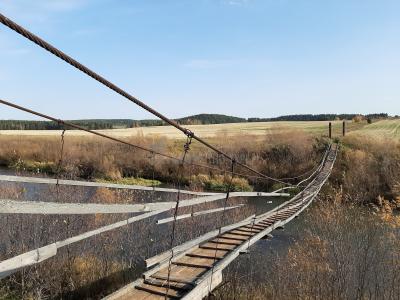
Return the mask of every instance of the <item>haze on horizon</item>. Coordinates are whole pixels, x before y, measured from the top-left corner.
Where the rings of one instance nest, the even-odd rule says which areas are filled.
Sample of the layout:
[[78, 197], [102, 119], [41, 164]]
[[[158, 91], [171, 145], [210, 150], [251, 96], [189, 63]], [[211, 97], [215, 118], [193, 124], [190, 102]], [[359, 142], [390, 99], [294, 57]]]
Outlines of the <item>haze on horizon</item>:
[[[138, 1], [117, 2], [109, 0], [5, 0], [0, 3], [0, 12], [46, 40], [169, 117], [175, 118], [202, 113], [216, 113], [241, 117], [272, 117], [282, 115], [309, 113], [373, 113], [386, 112], [392, 115], [400, 115], [400, 17], [400, 1], [349, 0], [325, 1], [254, 0]], [[141, 109], [0, 24], [0, 98], [64, 119], [81, 119], [112, 118], [147, 119], [153, 117]], [[1, 106], [0, 119], [34, 119], [32, 116]]]

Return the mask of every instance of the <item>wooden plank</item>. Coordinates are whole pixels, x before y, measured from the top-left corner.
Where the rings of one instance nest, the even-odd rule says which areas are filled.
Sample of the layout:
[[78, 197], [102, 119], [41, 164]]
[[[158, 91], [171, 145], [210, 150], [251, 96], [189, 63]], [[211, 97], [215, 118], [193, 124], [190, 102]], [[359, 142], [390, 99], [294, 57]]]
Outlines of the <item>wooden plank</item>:
[[197, 285], [196, 288], [191, 291], [185, 295], [182, 299], [183, 300], [203, 299], [204, 297], [208, 296], [210, 291], [214, 290], [216, 287], [222, 283], [222, 272], [220, 271], [216, 271], [211, 274], [208, 278]]
[[[5, 213], [9, 214], [13, 213], [30, 214], [85, 214], [108, 213], [122, 213], [145, 212], [157, 210], [167, 210], [175, 208], [177, 202], [153, 202], [141, 204], [131, 204], [127, 205], [117, 204], [104, 204], [82, 203], [67, 203], [34, 201], [18, 201], [7, 199], [0, 199], [0, 213]], [[211, 202], [226, 198], [225, 195], [212, 195], [214, 196], [197, 197], [192, 199], [180, 201], [179, 207], [184, 207]]]
[[251, 233], [242, 232], [238, 230], [233, 230], [228, 232], [231, 234], [240, 236], [249, 237], [250, 237], [254, 235], [255, 234]]
[[[208, 268], [193, 267], [177, 266], [171, 266], [170, 278], [171, 277], [173, 277], [175, 281], [176, 280], [183, 280], [193, 282], [208, 270]], [[168, 268], [166, 268], [161, 270], [154, 274], [154, 276], [168, 276]]]
[[207, 268], [212, 267], [215, 261], [213, 258], [205, 258], [193, 257], [185, 256], [174, 262], [172, 263], [176, 265], [192, 264], [192, 266], [198, 266]]
[[[111, 188], [120, 189], [145, 190], [143, 191], [155, 191], [162, 192], [177, 193], [178, 189], [167, 188], [151, 187], [136, 185], [129, 185], [106, 183], [94, 182], [82, 181], [70, 180], [66, 180], [60, 179], [58, 183], [60, 185], [72, 186], [95, 187]], [[27, 183], [44, 184], [57, 185], [57, 179], [48, 178], [30, 177], [16, 176], [4, 175], [0, 175], [0, 181], [16, 182]], [[204, 192], [190, 191], [184, 190], [180, 190], [180, 193], [184, 194], [195, 195], [215, 195], [220, 193]]]
[[178, 290], [186, 291], [191, 290], [193, 286], [188, 284], [175, 282], [164, 280], [153, 278], [148, 278], [144, 280], [144, 283], [153, 285], [161, 287], [165, 287], [169, 285], [172, 288]]
[[246, 241], [247, 239], [247, 238], [242, 236], [234, 235], [230, 233], [228, 233], [221, 235], [221, 238], [229, 239], [233, 240], [242, 241]]
[[198, 264], [190, 262], [184, 262], [176, 261], [171, 263], [174, 265], [187, 267], [202, 268], [207, 269], [211, 268], [210, 266], [201, 264]]
[[253, 233], [257, 233], [263, 230], [263, 229], [248, 228], [244, 227], [239, 227], [241, 228], [237, 228], [236, 231], [242, 232], [244, 233], [248, 233], [252, 234]]
[[[107, 296], [102, 299], [105, 300], [114, 300], [116, 299], [121, 300], [125, 300], [130, 299], [132, 293], [137, 293], [137, 291], [135, 288], [136, 285], [139, 285], [143, 283], [143, 279], [137, 279], [137, 280], [127, 285]], [[145, 299], [143, 295], [137, 295], [136, 299], [140, 299], [141, 300]]]
[[170, 298], [175, 299], [179, 299], [186, 293], [181, 291], [166, 287], [160, 287], [155, 285], [144, 283], [142, 285], [136, 286], [136, 289], [142, 290], [153, 294], [164, 296], [168, 296]]
[[[174, 217], [170, 217], [168, 218], [161, 219], [156, 221], [158, 222], [156, 222], [158, 225], [163, 224], [170, 222], [173, 222], [174, 221]], [[192, 214], [182, 214], [184, 215], [180, 215], [176, 217], [176, 219], [177, 221], [183, 219], [189, 218], [192, 217]]]
[[52, 202], [30, 201], [19, 201], [7, 199], [0, 199], [0, 213], [5, 214], [32, 214], [51, 215], [55, 214], [60, 215], [66, 215], [75, 214], [79, 215], [86, 214], [109, 214], [136, 213], [154, 211], [154, 208], [167, 210], [173, 208], [174, 204], [173, 202], [138, 204], [106, 204], [84, 203], [62, 203]]
[[218, 244], [233, 245], [237, 245], [241, 244], [241, 241], [230, 240], [224, 239], [214, 239], [216, 240], [211, 240], [207, 242], [209, 243]]
[[[226, 210], [229, 210], [242, 207], [245, 204], [239, 204], [241, 205], [232, 206], [224, 208], [219, 208], [201, 211], [196, 212], [189, 214], [185, 214], [177, 216], [176, 220], [180, 220], [188, 218], [190, 218], [202, 215], [214, 213], [219, 212]], [[174, 217], [171, 217], [167, 218], [161, 219], [157, 221], [157, 224], [163, 224], [174, 221]]]
[[209, 258], [214, 259], [214, 257], [218, 259], [223, 257], [230, 251], [224, 250], [217, 250], [205, 249], [198, 249], [189, 253], [185, 255], [191, 257], [196, 257]]
[[[216, 194], [218, 195], [205, 196], [198, 198], [187, 200], [185, 200], [181, 201], [179, 207], [183, 207], [190, 206], [198, 204], [203, 204], [219, 200], [225, 199], [226, 195], [227, 194]], [[239, 197], [286, 197], [291, 195], [289, 194], [266, 193], [254, 192], [233, 192], [231, 193], [230, 194], [230, 198]]]
[[[135, 293], [135, 297], [134, 300], [166, 300], [165, 297], [160, 295], [148, 293], [147, 291], [141, 291], [134, 288], [135, 290], [134, 295]], [[117, 298], [119, 300], [132, 300], [131, 296], [128, 294], [122, 296]], [[168, 298], [166, 299], [170, 299], [172, 298]]]
[[[187, 280], [183, 278], [175, 278], [174, 276], [170, 276], [169, 279], [169, 281], [175, 283], [179, 283], [183, 284], [190, 285], [194, 286], [193, 280]], [[155, 279], [156, 279], [168, 281], [168, 276], [166, 275], [155, 273], [155, 274], [148, 278]]]
[[252, 225], [248, 225], [244, 226], [244, 228], [248, 228], [250, 229], [252, 228], [261, 230], [265, 229], [266, 226], [263, 226], [256, 224]]
[[230, 245], [214, 243], [206, 243], [199, 246], [199, 249], [203, 249], [220, 250], [227, 250], [229, 251], [235, 248], [238, 245]]

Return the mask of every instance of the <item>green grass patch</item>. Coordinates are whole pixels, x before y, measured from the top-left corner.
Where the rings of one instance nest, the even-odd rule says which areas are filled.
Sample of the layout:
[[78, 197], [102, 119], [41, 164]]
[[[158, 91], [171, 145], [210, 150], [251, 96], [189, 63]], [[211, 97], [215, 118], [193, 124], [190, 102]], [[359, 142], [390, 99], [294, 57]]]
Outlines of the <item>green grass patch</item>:
[[19, 160], [11, 162], [8, 166], [8, 168], [20, 171], [27, 171], [37, 173], [42, 173], [53, 174], [56, 172], [57, 166], [52, 162], [39, 162], [35, 161], [18, 159]]
[[[199, 174], [191, 177], [191, 184], [202, 188], [205, 190], [211, 191], [222, 192], [226, 192], [230, 183], [231, 179], [229, 176], [225, 176], [219, 175], [211, 176], [203, 174]], [[234, 177], [232, 181], [231, 191], [240, 192], [245, 192], [252, 191], [253, 189], [246, 179], [240, 178], [236, 178]]]
[[400, 139], [400, 119], [394, 119], [390, 120], [382, 120], [368, 125], [364, 127], [360, 130], [354, 133], [364, 134], [365, 135], [369, 135], [374, 138], [374, 137], [379, 138], [385, 137], [388, 138]]
[[127, 185], [131, 185], [150, 186], [158, 186], [162, 184], [162, 182], [157, 180], [148, 179], [137, 177], [123, 177], [125, 178], [117, 179], [103, 179], [105, 178], [99, 179], [95, 179], [96, 182], [107, 183], [120, 184]]
[[[289, 193], [291, 197], [293, 197], [302, 191], [300, 187], [291, 187], [293, 188], [283, 190], [280, 192], [285, 193]], [[273, 185], [271, 192], [281, 189], [287, 186], [281, 183], [277, 183]]]

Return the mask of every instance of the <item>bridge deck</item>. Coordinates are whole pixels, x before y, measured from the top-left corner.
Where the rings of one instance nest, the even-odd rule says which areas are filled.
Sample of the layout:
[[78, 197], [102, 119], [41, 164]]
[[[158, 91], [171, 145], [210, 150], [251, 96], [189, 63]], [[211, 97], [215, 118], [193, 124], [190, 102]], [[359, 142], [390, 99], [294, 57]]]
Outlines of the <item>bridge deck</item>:
[[144, 274], [143, 278], [136, 281], [105, 298], [122, 300], [129, 299], [147, 300], [160, 299], [201, 299], [209, 294], [222, 280], [222, 270], [241, 253], [246, 251], [248, 247], [275, 229], [284, 225], [293, 219], [313, 201], [329, 176], [335, 160], [337, 151], [337, 145], [333, 145], [330, 150], [325, 163], [312, 182], [300, 193], [290, 200], [271, 211], [256, 217], [235, 228], [223, 232], [219, 235], [198, 244], [186, 251], [173, 257], [171, 267], [169, 284], [168, 279], [168, 262], [164, 261]]

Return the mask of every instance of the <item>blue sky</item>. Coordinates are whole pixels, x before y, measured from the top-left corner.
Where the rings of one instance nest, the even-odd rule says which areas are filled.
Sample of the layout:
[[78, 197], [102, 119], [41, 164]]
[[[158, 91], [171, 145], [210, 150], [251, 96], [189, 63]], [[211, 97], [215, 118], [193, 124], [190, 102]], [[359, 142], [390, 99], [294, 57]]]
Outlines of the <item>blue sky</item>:
[[[219, 113], [244, 117], [268, 117], [289, 114], [312, 113], [359, 113], [386, 112], [400, 115], [400, 1], [342, 0], [157, 0], [128, 1], [94, 0], [1, 0], [0, 12], [42, 37], [156, 109], [172, 118], [201, 113]], [[152, 118], [149, 114], [6, 28], [0, 24], [0, 97], [58, 117], [68, 119], [91, 118]], [[31, 119], [29, 115], [0, 106], [0, 119]]]

